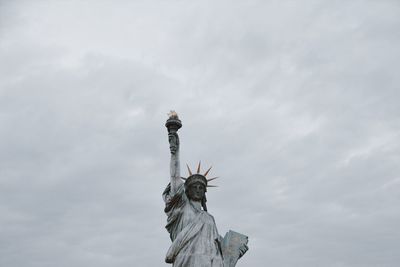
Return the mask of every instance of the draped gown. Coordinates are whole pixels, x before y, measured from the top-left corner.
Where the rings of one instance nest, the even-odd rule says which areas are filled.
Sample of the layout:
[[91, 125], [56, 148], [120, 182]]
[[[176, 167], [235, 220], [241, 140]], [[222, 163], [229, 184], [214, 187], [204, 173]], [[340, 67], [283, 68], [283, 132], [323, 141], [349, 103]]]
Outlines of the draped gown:
[[163, 194], [163, 198], [166, 204], [165, 212], [168, 217], [166, 227], [170, 235], [172, 243], [167, 253], [167, 258], [174, 259], [173, 267], [223, 267], [223, 260], [219, 242], [220, 238], [213, 216], [201, 209], [200, 202], [194, 202], [188, 198], [185, 192], [183, 183], [178, 186], [175, 194], [171, 196], [171, 187], [169, 183]]

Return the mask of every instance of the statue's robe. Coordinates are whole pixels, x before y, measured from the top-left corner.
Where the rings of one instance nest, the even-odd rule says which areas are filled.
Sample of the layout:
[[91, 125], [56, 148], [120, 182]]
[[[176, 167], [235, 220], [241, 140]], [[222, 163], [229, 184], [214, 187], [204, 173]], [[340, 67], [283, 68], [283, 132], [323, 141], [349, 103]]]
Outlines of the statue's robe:
[[180, 184], [175, 194], [171, 196], [171, 188], [169, 184], [163, 194], [163, 198], [166, 204], [165, 212], [168, 216], [166, 228], [170, 234], [172, 243], [167, 253], [167, 258], [174, 259], [173, 267], [223, 267], [223, 260], [221, 254], [221, 247], [219, 241], [220, 237], [213, 217], [209, 213], [194, 205], [188, 198], [185, 192], [184, 185]]

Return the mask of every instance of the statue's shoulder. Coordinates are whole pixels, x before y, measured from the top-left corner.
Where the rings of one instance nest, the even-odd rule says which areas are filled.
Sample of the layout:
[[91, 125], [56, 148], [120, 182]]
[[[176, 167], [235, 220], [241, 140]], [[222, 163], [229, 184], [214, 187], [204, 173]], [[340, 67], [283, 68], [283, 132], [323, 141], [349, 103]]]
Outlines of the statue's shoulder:
[[177, 191], [176, 193], [172, 195], [171, 192], [171, 186], [169, 183], [163, 193], [163, 198], [166, 205], [165, 209], [164, 210], [166, 213], [177, 207], [182, 207], [187, 202], [187, 198], [185, 194], [184, 186], [182, 185], [179, 186]]

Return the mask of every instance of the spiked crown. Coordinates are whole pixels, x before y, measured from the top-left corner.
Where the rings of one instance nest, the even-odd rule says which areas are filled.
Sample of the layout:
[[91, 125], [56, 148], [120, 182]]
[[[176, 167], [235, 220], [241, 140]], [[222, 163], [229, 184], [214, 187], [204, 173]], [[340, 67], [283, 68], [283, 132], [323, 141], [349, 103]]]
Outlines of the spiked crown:
[[207, 174], [208, 174], [212, 167], [209, 168], [204, 174], [200, 174], [200, 172], [201, 162], [199, 162], [197, 169], [197, 173], [193, 174], [191, 170], [188, 165], [186, 165], [189, 173], [189, 175], [187, 178], [183, 177], [181, 177], [184, 181], [185, 179], [185, 187], [187, 187], [194, 183], [199, 182], [205, 186], [206, 187], [218, 187], [214, 185], [208, 185], [208, 182], [214, 180], [218, 178], [219, 177], [215, 177], [208, 179], [206, 178]]

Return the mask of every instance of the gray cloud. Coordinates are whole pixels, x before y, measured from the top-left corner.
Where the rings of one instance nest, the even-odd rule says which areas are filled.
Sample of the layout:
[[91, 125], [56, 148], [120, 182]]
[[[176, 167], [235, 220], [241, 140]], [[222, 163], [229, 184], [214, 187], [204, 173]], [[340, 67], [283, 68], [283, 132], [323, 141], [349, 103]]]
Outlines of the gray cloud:
[[250, 252], [240, 261], [239, 266], [397, 266], [399, 239], [397, 232], [400, 184], [399, 169], [399, 78], [396, 72], [399, 67], [399, 5], [395, 1], [331, 2], [309, 1], [305, 3], [275, 1], [163, 3], [49, 2], [18, 2], [1, 4], [0, 19], [0, 160], [0, 262], [2, 266], [161, 266], [170, 241], [166, 232], [161, 193], [168, 180], [169, 152], [164, 122], [170, 109], [178, 110], [184, 125], [181, 131], [182, 161], [193, 166], [201, 159], [204, 166], [212, 165], [219, 187], [208, 192], [209, 211], [215, 216], [221, 235], [230, 228], [250, 235]]

